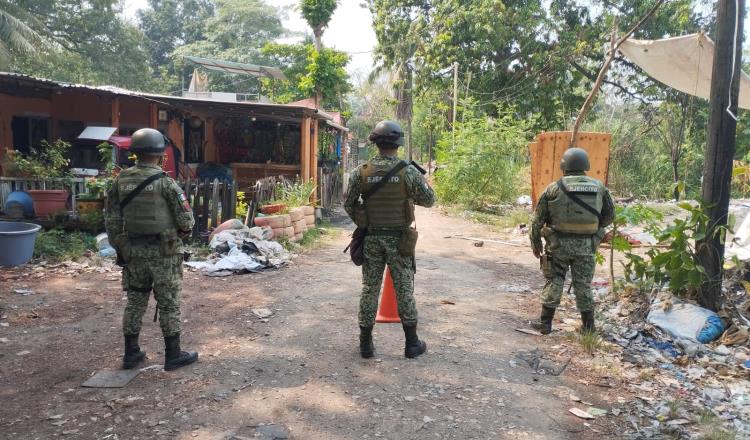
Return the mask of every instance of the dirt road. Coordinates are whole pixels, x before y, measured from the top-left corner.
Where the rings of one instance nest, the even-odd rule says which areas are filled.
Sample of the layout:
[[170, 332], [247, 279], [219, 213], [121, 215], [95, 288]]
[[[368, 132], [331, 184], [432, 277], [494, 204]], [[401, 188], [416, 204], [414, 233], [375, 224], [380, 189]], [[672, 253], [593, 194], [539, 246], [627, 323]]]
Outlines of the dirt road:
[[[79, 385], [98, 369], [119, 367], [121, 352], [120, 318], [124, 304], [117, 272], [35, 276], [34, 267], [0, 271], [0, 438], [148, 439], [152, 438], [203, 439], [283, 438], [300, 439], [577, 439], [618, 437], [615, 421], [606, 417], [587, 422], [567, 412], [572, 407], [586, 408], [586, 404], [573, 402], [571, 394], [593, 406], [610, 407], [618, 404], [613, 390], [592, 385], [604, 372], [585, 371], [579, 346], [559, 333], [547, 339], [514, 331], [538, 313], [538, 291], [543, 281], [523, 235], [491, 233], [486, 227], [421, 209], [417, 213], [420, 232], [416, 294], [420, 317], [420, 336], [428, 342], [428, 353], [414, 361], [403, 358], [403, 332], [398, 324], [380, 324], [375, 329], [376, 357], [365, 361], [358, 354], [357, 310], [360, 273], [341, 251], [348, 237], [344, 233], [296, 259], [290, 267], [279, 271], [215, 279], [186, 271], [183, 313], [183, 346], [201, 351], [197, 365], [169, 373], [153, 369], [142, 373], [124, 389], [85, 389]], [[148, 353], [147, 366], [163, 363], [163, 345], [157, 324], [151, 322], [151, 303], [140, 342]], [[473, 242], [445, 237], [458, 234], [520, 243], [518, 247], [489, 242], [478, 248]], [[265, 307], [275, 312], [266, 322], [253, 315], [250, 309]], [[578, 319], [571, 300], [560, 315]], [[572, 361], [560, 376], [543, 373], [560, 369], [570, 357]], [[17, 288], [31, 289], [33, 294], [10, 293]]]

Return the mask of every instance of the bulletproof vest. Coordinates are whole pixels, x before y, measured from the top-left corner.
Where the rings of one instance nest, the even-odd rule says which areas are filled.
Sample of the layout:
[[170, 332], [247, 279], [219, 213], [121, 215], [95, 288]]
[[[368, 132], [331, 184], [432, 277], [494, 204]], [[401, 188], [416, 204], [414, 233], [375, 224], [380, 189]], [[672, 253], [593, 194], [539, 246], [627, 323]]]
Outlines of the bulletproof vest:
[[[366, 200], [365, 205], [369, 227], [408, 227], [413, 218], [413, 206], [409, 203], [405, 179], [406, 167], [391, 177], [387, 183]], [[376, 165], [371, 162], [364, 165], [362, 169], [363, 188], [362, 193], [368, 191], [371, 186], [382, 179], [395, 164]]]
[[[137, 195], [130, 202], [123, 210], [123, 216], [125, 228], [129, 236], [157, 235], [168, 229], [175, 227], [175, 221], [172, 213], [163, 195], [166, 179], [161, 177], [148, 185]], [[120, 202], [145, 179], [154, 174], [163, 172], [161, 170], [146, 168], [133, 167], [122, 172], [118, 179], [118, 187]]]
[[[559, 188], [556, 197], [548, 203], [551, 220], [551, 227], [556, 231], [565, 233], [587, 235], [595, 234], [599, 227], [599, 216], [582, 207], [568, 196]], [[582, 201], [593, 208], [597, 213], [601, 214], [603, 203], [604, 187], [598, 180], [585, 176], [564, 176], [562, 181], [569, 192], [574, 194]]]

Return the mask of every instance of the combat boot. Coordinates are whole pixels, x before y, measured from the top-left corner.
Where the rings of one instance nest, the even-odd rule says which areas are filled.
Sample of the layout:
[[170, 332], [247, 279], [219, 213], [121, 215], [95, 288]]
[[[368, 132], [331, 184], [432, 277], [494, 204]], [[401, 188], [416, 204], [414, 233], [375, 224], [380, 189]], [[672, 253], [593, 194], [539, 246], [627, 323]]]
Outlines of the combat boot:
[[417, 325], [416, 323], [412, 325], [408, 325], [404, 324], [403, 327], [405, 335], [405, 357], [410, 358], [415, 358], [426, 352], [427, 344], [419, 339], [417, 335]]
[[374, 355], [374, 345], [372, 336], [373, 326], [367, 327], [360, 326], [360, 353], [363, 358], [372, 358]]
[[556, 310], [555, 308], [550, 308], [542, 305], [542, 310], [540, 319], [540, 323], [536, 323], [532, 324], [532, 328], [537, 330], [544, 335], [550, 334], [552, 331], [552, 323]]
[[587, 312], [581, 312], [582, 325], [581, 332], [595, 332], [594, 311], [589, 311]]
[[165, 358], [164, 371], [171, 371], [198, 361], [198, 352], [187, 352], [181, 351], [180, 342], [180, 334], [176, 334], [176, 335], [165, 337]]
[[145, 359], [146, 353], [140, 350], [138, 341], [139, 337], [139, 333], [134, 335], [124, 335], [125, 343], [125, 351], [123, 359], [122, 369], [131, 369], [141, 362]]

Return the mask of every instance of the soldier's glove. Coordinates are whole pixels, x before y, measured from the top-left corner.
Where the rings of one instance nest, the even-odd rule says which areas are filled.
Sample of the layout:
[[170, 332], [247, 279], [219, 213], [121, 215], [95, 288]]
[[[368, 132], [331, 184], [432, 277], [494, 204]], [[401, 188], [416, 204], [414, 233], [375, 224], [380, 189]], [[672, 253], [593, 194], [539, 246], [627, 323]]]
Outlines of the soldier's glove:
[[543, 246], [539, 243], [532, 243], [532, 250], [535, 257], [536, 258], [540, 258], [543, 252]]

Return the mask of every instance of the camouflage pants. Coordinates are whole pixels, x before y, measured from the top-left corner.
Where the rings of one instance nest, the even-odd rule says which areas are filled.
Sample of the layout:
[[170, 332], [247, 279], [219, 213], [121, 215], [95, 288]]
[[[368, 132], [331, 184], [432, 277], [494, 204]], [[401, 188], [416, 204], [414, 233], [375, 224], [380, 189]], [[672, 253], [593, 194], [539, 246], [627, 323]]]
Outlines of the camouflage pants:
[[561, 299], [568, 267], [570, 267], [572, 279], [573, 290], [576, 298], [576, 302], [579, 312], [593, 311], [595, 305], [591, 287], [596, 265], [590, 238], [584, 239], [560, 240], [559, 249], [551, 249], [550, 273], [545, 275], [547, 279], [542, 294], [542, 305], [552, 308], [558, 308]]
[[127, 304], [123, 316], [123, 332], [126, 336], [140, 333], [143, 315], [145, 314], [149, 301], [150, 291], [153, 290], [159, 314], [159, 321], [162, 332], [165, 337], [172, 336], [180, 333], [180, 312], [182, 273], [182, 255], [166, 257], [145, 259], [137, 258], [131, 259], [123, 270], [123, 286], [127, 292]]
[[365, 237], [364, 250], [364, 262], [362, 266], [363, 287], [360, 300], [359, 315], [359, 326], [370, 327], [374, 325], [382, 282], [386, 264], [390, 269], [393, 280], [397, 301], [398, 311], [402, 324], [417, 324], [417, 312], [413, 289], [414, 273], [411, 257], [402, 257], [397, 251], [399, 237], [371, 235]]

